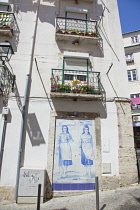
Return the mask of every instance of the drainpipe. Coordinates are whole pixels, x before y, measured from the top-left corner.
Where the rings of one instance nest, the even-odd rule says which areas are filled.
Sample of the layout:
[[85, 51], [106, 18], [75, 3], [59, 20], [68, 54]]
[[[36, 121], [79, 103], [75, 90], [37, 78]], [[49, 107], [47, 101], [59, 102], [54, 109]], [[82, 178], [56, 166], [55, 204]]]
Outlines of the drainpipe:
[[5, 139], [6, 130], [7, 124], [7, 115], [3, 115], [3, 126], [2, 131], [1, 142], [0, 155], [0, 171], [1, 173], [2, 162], [4, 149]]
[[29, 100], [30, 91], [31, 83], [32, 70], [34, 54], [35, 46], [36, 37], [37, 29], [38, 20], [39, 12], [40, 0], [38, 0], [38, 3], [36, 17], [35, 25], [33, 39], [31, 52], [31, 56], [29, 69], [29, 73], [27, 74], [25, 90], [24, 97], [23, 105], [22, 110], [22, 115], [21, 124], [20, 135], [19, 148], [18, 155], [17, 172], [16, 179], [15, 194], [15, 198], [17, 204], [18, 195], [19, 181], [20, 172], [21, 162], [21, 158], [23, 147], [23, 143], [25, 139], [26, 129], [26, 124], [28, 112]]

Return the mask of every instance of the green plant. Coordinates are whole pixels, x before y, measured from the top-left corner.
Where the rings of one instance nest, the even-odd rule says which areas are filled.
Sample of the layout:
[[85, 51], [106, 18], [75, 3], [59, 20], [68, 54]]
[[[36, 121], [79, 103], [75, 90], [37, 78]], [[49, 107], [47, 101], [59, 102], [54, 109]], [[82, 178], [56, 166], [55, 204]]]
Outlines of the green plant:
[[95, 89], [95, 87], [93, 86], [88, 86], [87, 92], [90, 93], [94, 93]]
[[82, 85], [80, 88], [81, 92], [87, 92], [88, 88], [88, 85]]
[[9, 18], [9, 14], [0, 14], [0, 24], [3, 25], [8, 25]]
[[80, 91], [83, 92], [90, 93], [94, 93], [95, 89], [94, 86], [89, 85], [91, 86], [87, 85], [83, 85], [80, 87]]
[[72, 29], [70, 32], [72, 33], [79, 34], [79, 31], [75, 29]]
[[60, 84], [56, 87], [58, 87], [58, 91], [61, 92], [70, 92], [71, 90], [71, 86], [66, 84], [67, 85], [63, 84]]
[[84, 34], [85, 36], [89, 36], [89, 32], [84, 32]]

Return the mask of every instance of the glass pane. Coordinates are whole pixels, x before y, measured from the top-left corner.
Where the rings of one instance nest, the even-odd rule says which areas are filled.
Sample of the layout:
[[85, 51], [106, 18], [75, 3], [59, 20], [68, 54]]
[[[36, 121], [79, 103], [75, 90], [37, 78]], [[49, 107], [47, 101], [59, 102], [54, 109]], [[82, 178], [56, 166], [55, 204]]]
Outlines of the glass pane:
[[131, 106], [132, 110], [135, 110], [137, 108], [135, 106]]
[[86, 76], [82, 75], [77, 75], [77, 79], [81, 81], [86, 81]]
[[71, 75], [65, 74], [64, 77], [65, 80], [73, 80], [73, 75]]
[[140, 105], [137, 105], [137, 108], [140, 109]]

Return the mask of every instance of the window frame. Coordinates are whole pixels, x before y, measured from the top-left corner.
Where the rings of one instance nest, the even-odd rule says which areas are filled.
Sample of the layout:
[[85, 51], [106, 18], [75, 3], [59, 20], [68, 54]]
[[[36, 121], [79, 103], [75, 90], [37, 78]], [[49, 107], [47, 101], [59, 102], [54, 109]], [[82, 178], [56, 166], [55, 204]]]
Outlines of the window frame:
[[[133, 82], [138, 80], [137, 74], [137, 70], [135, 69], [131, 69], [133, 70], [127, 70], [128, 79], [129, 82]], [[135, 75], [134, 77], [133, 73], [135, 70], [136, 78], [137, 79], [134, 79]], [[131, 80], [129, 80], [129, 75], [131, 76]], [[128, 73], [129, 71], [131, 73], [129, 74]]]
[[131, 42], [132, 44], [137, 43], [139, 42], [138, 37], [138, 35], [133, 36], [131, 38]]

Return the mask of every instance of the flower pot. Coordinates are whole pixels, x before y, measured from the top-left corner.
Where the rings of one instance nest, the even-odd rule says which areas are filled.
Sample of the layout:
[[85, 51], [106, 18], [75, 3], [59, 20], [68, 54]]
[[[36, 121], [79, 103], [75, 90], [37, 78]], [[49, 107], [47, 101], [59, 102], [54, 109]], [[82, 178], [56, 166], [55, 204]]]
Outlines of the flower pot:
[[61, 34], [62, 34], [64, 33], [60, 30], [59, 30], [57, 31], [56, 32], [56, 33]]
[[85, 33], [85, 36], [89, 36], [89, 33]]
[[84, 36], [84, 33], [79, 33], [80, 36]]
[[81, 93], [83, 94], [87, 94], [87, 91], [82, 91]]
[[77, 33], [75, 32], [71, 32], [71, 35], [77, 35]]
[[67, 31], [65, 31], [64, 34], [69, 34], [69, 32]]
[[80, 90], [78, 89], [73, 89], [72, 92], [75, 93], [80, 93]]
[[90, 33], [90, 37], [97, 37], [97, 34], [96, 33], [92, 33], [91, 35]]

